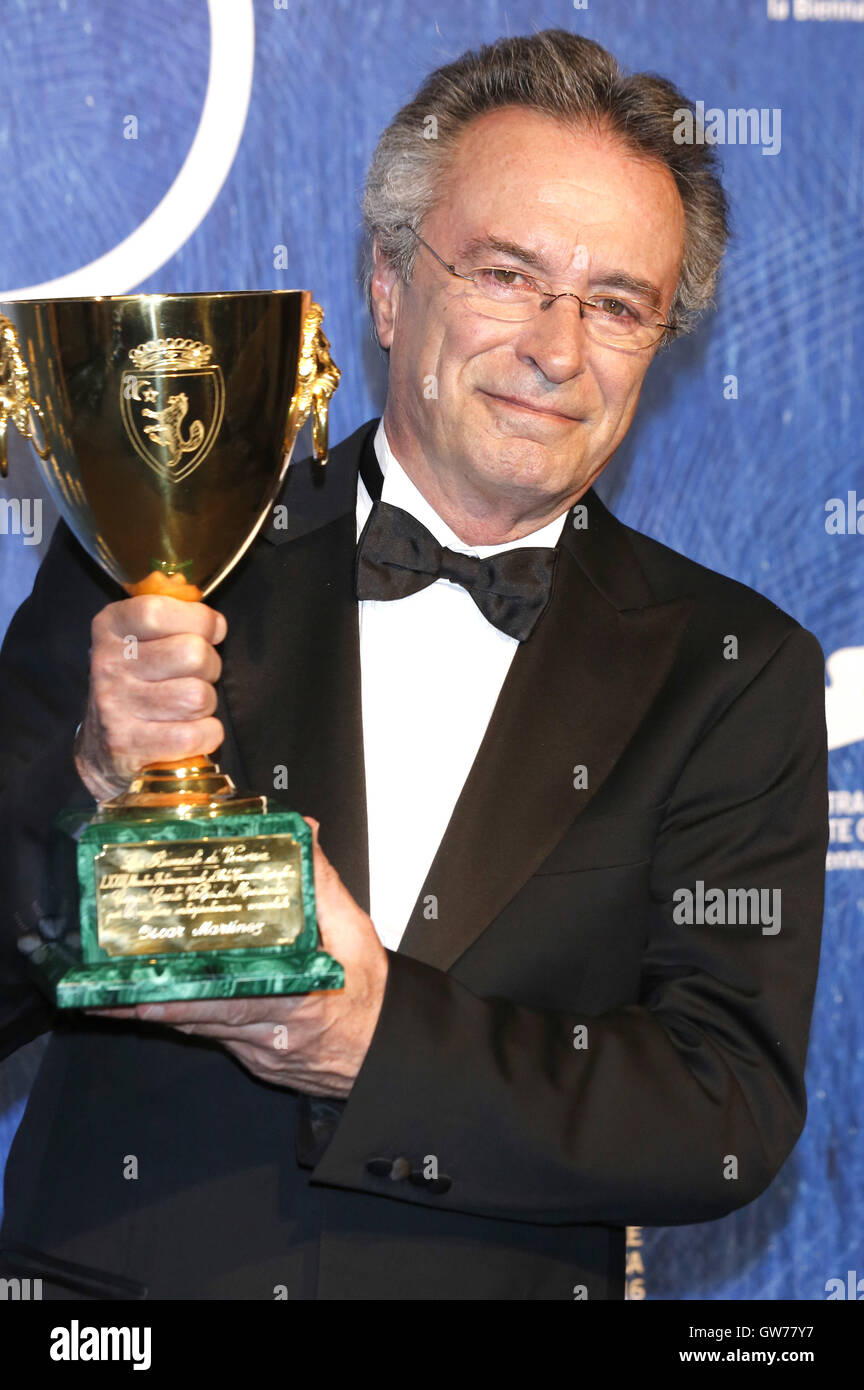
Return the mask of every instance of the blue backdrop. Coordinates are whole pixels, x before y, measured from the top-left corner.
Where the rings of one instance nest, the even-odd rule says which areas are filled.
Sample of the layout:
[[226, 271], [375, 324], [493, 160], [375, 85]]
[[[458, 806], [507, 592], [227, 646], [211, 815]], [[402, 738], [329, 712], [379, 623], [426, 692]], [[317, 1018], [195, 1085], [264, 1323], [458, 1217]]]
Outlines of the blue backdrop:
[[[379, 130], [431, 69], [482, 41], [550, 26], [570, 28], [605, 43], [630, 68], [660, 71], [709, 109], [751, 108], [771, 113], [773, 154], [758, 142], [721, 147], [735, 230], [714, 314], [697, 334], [660, 357], [649, 372], [637, 421], [598, 489], [621, 518], [707, 565], [758, 588], [817, 634], [829, 660], [826, 695], [831, 752], [832, 831], [822, 965], [808, 1068], [810, 1118], [795, 1153], [764, 1197], [718, 1223], [643, 1232], [630, 1266], [649, 1298], [823, 1299], [829, 1278], [864, 1277], [860, 1226], [864, 1155], [855, 1115], [864, 1080], [861, 1009], [864, 894], [864, 408], [859, 383], [864, 337], [864, 162], [864, 6], [776, 0], [513, 0], [399, 0], [362, 6], [337, 0], [271, 0], [4, 0], [0, 39], [4, 99], [0, 107], [0, 294], [61, 280], [44, 294], [310, 287], [326, 310], [325, 328], [344, 376], [332, 410], [332, 437], [338, 440], [383, 407], [384, 377], [360, 290], [359, 192]], [[0, 632], [29, 590], [54, 519], [45, 503], [41, 537], [14, 533], [8, 508], [0, 537]], [[0, 1071], [0, 1157], [7, 1152], [40, 1048], [38, 1042]], [[37, 498], [34, 468], [13, 435], [7, 497]], [[862, 533], [832, 531], [828, 504], [859, 489]], [[287, 247], [289, 271], [275, 269], [278, 247]]]

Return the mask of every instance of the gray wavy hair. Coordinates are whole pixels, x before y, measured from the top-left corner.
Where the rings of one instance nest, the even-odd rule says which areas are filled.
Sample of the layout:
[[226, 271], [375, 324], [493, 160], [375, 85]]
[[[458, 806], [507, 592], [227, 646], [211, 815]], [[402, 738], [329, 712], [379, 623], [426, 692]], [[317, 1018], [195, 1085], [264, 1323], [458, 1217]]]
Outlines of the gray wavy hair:
[[[611, 132], [638, 155], [664, 163], [675, 180], [685, 211], [685, 249], [671, 314], [680, 331], [689, 331], [711, 302], [729, 231], [728, 207], [713, 146], [701, 143], [676, 143], [672, 134], [684, 108], [694, 113], [694, 127], [698, 128], [694, 105], [669, 81], [653, 74], [626, 74], [608, 51], [595, 42], [560, 29], [548, 29], [529, 36], [504, 38], [475, 50], [432, 72], [382, 133], [369, 168], [362, 205], [367, 241], [364, 286], [370, 313], [374, 242], [405, 283], [410, 280], [418, 245], [409, 228], [418, 229], [439, 198], [450, 152], [467, 124], [484, 113], [505, 106], [522, 105], [578, 128]], [[435, 138], [427, 138], [432, 116], [435, 122]]]

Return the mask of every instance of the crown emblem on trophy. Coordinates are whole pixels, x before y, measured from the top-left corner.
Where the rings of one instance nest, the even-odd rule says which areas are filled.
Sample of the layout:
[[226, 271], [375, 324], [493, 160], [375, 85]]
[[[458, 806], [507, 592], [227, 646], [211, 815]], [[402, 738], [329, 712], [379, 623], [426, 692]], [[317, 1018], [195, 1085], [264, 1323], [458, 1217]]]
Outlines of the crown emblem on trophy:
[[132, 369], [124, 373], [121, 385], [121, 408], [129, 438], [140, 457], [161, 476], [177, 483], [189, 475], [209, 454], [222, 423], [225, 395], [221, 369], [212, 360], [212, 346], [194, 339], [182, 337], [157, 337], [130, 348], [128, 354]]
[[160, 338], [150, 340], [130, 350], [129, 357], [138, 371], [153, 371], [168, 368], [186, 370], [208, 366], [212, 351], [209, 345], [191, 339], [173, 338]]

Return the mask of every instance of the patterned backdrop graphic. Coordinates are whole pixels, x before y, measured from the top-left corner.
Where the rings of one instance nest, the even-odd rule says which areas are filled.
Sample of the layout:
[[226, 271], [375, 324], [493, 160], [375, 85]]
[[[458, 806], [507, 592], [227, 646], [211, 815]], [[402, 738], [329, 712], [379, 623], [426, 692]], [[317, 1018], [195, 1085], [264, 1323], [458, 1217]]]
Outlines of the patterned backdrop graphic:
[[[360, 292], [360, 190], [377, 134], [431, 68], [499, 35], [557, 26], [598, 39], [630, 69], [660, 71], [711, 112], [747, 108], [764, 114], [752, 140], [720, 147], [735, 232], [714, 312], [698, 333], [661, 356], [649, 371], [635, 425], [597, 488], [622, 519], [693, 558], [757, 588], [815, 632], [827, 654], [826, 695], [831, 753], [832, 829], [822, 961], [808, 1067], [809, 1117], [803, 1137], [775, 1182], [759, 1200], [719, 1222], [631, 1233], [630, 1296], [653, 1299], [825, 1299], [829, 1279], [864, 1278], [861, 1214], [864, 1161], [857, 1111], [864, 1084], [864, 1039], [858, 1005], [864, 952], [864, 402], [860, 386], [864, 325], [864, 83], [864, 3], [820, 0], [509, 0], [393, 0], [361, 6], [337, 0], [202, 0], [3, 0], [0, 28], [0, 181], [0, 295], [57, 281], [42, 294], [309, 287], [326, 309], [325, 328], [344, 376], [332, 410], [332, 438], [340, 439], [384, 406], [385, 375]], [[46, 501], [40, 532], [13, 523], [36, 513], [0, 506], [0, 632], [30, 587], [55, 519]], [[0, 1156], [8, 1150], [40, 1049], [39, 1043], [10, 1059], [0, 1073]], [[40, 497], [27, 448], [12, 435], [5, 500]], [[295, 457], [310, 451], [304, 432]]]

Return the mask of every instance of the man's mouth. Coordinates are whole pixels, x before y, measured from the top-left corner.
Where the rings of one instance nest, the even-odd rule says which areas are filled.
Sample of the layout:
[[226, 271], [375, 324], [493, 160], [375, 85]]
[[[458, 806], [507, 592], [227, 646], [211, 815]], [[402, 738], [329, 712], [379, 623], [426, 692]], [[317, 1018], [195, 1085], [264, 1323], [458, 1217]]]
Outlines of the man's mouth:
[[578, 417], [564, 412], [550, 409], [537, 403], [530, 402], [516, 396], [502, 395], [484, 391], [483, 394], [499, 403], [519, 411], [529, 412], [538, 417], [561, 422], [575, 422]]

